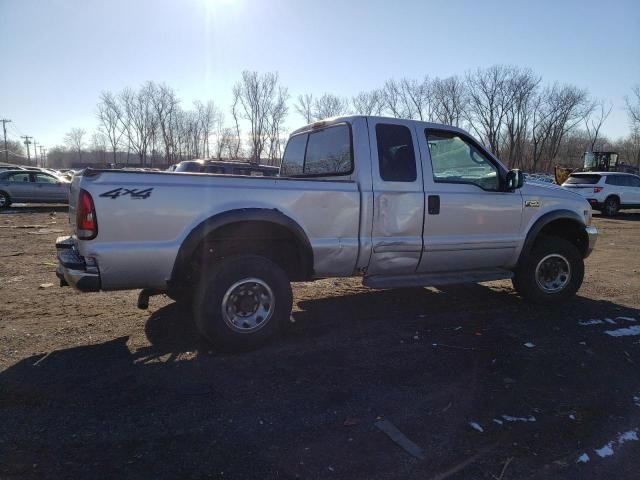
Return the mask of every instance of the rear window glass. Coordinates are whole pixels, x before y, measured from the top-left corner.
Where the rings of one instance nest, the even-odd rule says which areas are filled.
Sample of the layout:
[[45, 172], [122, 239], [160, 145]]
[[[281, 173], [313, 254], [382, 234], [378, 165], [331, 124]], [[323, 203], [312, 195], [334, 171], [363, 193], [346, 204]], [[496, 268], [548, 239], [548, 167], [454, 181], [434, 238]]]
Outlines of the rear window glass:
[[345, 124], [333, 126], [306, 134], [296, 135], [289, 140], [283, 158], [281, 169], [281, 176], [321, 176], [344, 175], [350, 174], [353, 170], [353, 160], [351, 134], [349, 126]]
[[600, 180], [601, 176], [599, 175], [571, 175], [565, 183], [570, 184], [596, 184]]
[[417, 177], [415, 156], [412, 137], [410, 130], [406, 127], [401, 125], [383, 124], [378, 124], [376, 127], [377, 144], [380, 176], [382, 180], [387, 181], [414, 182]]
[[304, 159], [308, 134], [303, 134], [291, 137], [287, 144], [283, 157], [281, 168], [280, 172], [281, 176], [291, 176], [300, 175], [303, 173]]

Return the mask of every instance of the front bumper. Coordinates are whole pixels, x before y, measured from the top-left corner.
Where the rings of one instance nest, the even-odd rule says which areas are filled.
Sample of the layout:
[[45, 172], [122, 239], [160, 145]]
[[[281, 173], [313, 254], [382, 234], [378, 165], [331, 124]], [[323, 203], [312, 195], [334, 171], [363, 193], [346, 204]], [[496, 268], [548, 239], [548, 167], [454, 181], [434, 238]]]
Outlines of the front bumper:
[[589, 225], [585, 227], [585, 231], [587, 234], [588, 240], [588, 244], [586, 253], [585, 258], [590, 255], [595, 245], [598, 236], [598, 232], [595, 226]]
[[56, 241], [56, 246], [58, 262], [58, 266], [56, 270], [56, 274], [60, 280], [60, 285], [63, 286], [69, 285], [83, 292], [94, 292], [99, 291], [101, 286], [99, 270], [96, 266], [87, 265], [86, 261], [78, 252], [72, 237], [59, 237]]

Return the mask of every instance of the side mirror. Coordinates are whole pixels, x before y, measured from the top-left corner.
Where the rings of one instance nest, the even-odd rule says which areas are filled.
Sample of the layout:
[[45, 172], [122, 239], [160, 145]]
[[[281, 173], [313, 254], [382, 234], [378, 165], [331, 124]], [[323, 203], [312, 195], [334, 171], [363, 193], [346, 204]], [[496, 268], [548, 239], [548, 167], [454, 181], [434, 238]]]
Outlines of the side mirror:
[[518, 169], [513, 169], [508, 171], [506, 176], [505, 183], [505, 191], [514, 191], [522, 187], [524, 183], [524, 176], [522, 172]]

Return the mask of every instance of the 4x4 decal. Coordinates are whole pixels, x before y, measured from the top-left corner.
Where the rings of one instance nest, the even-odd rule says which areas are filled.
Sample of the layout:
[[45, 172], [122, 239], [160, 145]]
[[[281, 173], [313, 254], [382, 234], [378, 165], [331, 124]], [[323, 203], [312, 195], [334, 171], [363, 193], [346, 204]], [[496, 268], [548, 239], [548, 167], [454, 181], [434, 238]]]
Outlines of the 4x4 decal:
[[133, 199], [147, 199], [151, 194], [153, 187], [141, 190], [137, 189], [129, 189], [121, 187], [103, 193], [98, 196], [103, 197], [114, 199], [121, 197], [128, 196]]

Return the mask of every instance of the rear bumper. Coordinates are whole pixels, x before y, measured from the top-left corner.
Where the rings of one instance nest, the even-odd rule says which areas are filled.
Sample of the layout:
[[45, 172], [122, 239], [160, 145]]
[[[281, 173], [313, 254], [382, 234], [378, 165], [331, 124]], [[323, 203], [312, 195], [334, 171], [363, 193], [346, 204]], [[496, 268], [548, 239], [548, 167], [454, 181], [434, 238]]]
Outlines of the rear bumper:
[[94, 265], [88, 265], [84, 258], [78, 254], [73, 237], [59, 237], [56, 241], [56, 246], [58, 262], [58, 266], [56, 270], [56, 274], [60, 280], [61, 286], [69, 285], [83, 292], [95, 292], [100, 290], [101, 282], [98, 267]]
[[585, 230], [587, 234], [588, 240], [588, 244], [587, 251], [585, 257], [585, 258], [589, 256], [591, 253], [595, 245], [597, 239], [598, 233], [598, 232], [595, 226], [590, 225], [585, 227]]

